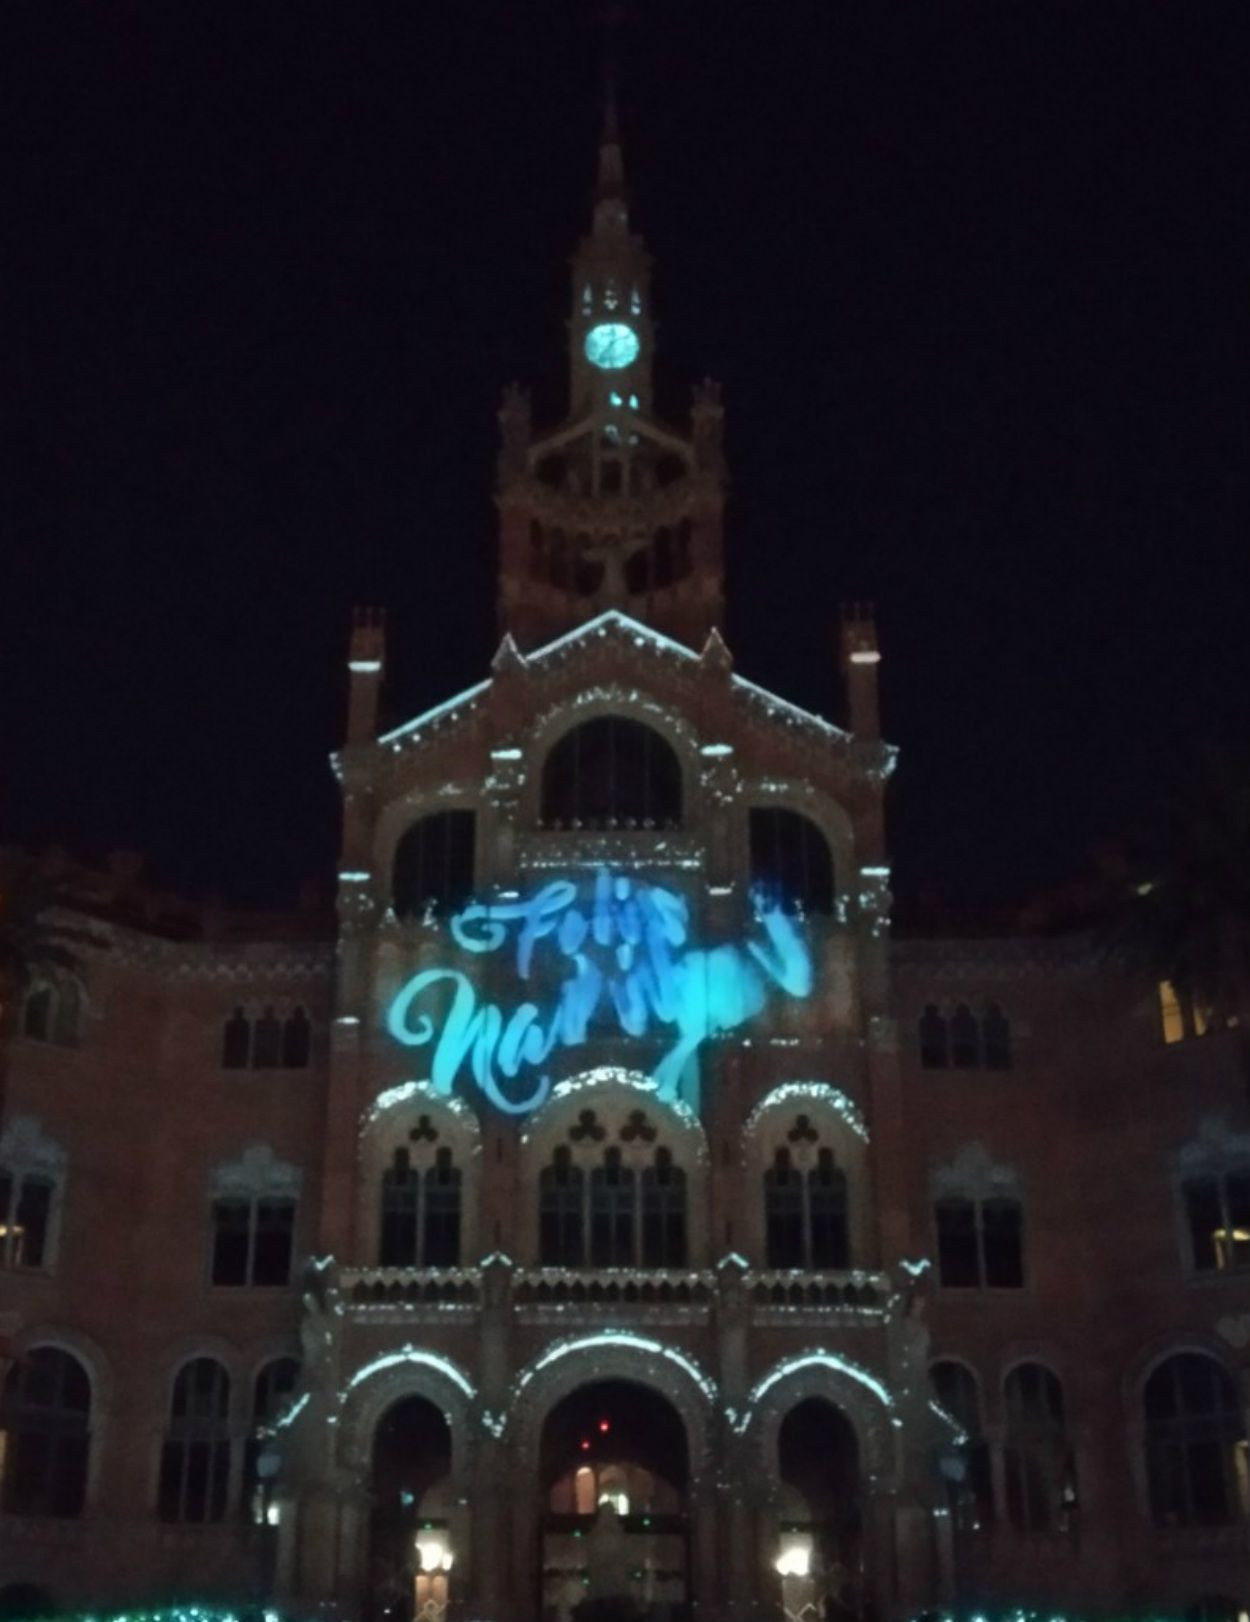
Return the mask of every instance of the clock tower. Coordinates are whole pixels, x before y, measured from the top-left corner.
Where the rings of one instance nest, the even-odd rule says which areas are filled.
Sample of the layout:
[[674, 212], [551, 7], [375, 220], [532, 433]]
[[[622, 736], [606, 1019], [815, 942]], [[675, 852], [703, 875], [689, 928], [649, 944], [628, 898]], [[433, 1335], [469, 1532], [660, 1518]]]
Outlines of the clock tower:
[[650, 259], [640, 236], [631, 231], [615, 102], [609, 94], [600, 148], [591, 227], [573, 255], [569, 345], [569, 408], [565, 420], [550, 433], [534, 434], [528, 396], [515, 386], [506, 391], [500, 415], [502, 439], [497, 497], [500, 514], [500, 620], [522, 648], [533, 647], [609, 608], [619, 609], [696, 648], [722, 617], [722, 524], [724, 486], [719, 389], [709, 381], [696, 388], [688, 433], [661, 423], [654, 413], [652, 382], [654, 339], [650, 290]]

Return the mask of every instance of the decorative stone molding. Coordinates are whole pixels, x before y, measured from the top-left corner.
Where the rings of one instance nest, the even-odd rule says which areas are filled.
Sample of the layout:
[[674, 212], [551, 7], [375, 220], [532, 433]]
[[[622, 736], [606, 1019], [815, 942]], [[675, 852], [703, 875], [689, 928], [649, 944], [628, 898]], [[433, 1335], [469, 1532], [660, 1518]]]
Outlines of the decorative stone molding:
[[297, 1199], [302, 1183], [302, 1171], [296, 1166], [280, 1161], [269, 1144], [255, 1142], [248, 1145], [237, 1160], [218, 1165], [211, 1174], [211, 1188], [214, 1195], [220, 1197], [254, 1198], [266, 1195], [282, 1195]]
[[984, 1145], [976, 1141], [961, 1147], [953, 1159], [945, 1164], [932, 1168], [929, 1179], [932, 1196], [965, 1195], [975, 1198], [989, 1198], [1005, 1195], [1018, 1197], [1020, 1193], [1019, 1173], [1012, 1167], [995, 1162]]
[[1180, 1173], [1185, 1174], [1201, 1171], [1221, 1171], [1232, 1165], [1250, 1163], [1250, 1134], [1234, 1133], [1223, 1116], [1207, 1115], [1202, 1118], [1196, 1136], [1178, 1151], [1177, 1162]]
[[815, 1348], [776, 1365], [756, 1382], [741, 1414], [734, 1417], [734, 1427], [754, 1448], [754, 1464], [768, 1480], [780, 1483], [779, 1434], [784, 1417], [801, 1402], [813, 1398], [827, 1401], [844, 1415], [855, 1433], [865, 1476], [874, 1488], [890, 1490], [897, 1482], [899, 1462], [895, 1438], [898, 1424], [893, 1397], [876, 1377], [844, 1355]]
[[468, 1471], [476, 1426], [471, 1423], [477, 1394], [469, 1378], [449, 1359], [410, 1345], [371, 1360], [346, 1376], [339, 1395], [338, 1462], [357, 1479], [368, 1477], [376, 1428], [388, 1410], [404, 1398], [420, 1397], [432, 1403], [445, 1416], [451, 1436], [453, 1481], [463, 1481]]
[[512, 1404], [504, 1422], [522, 1473], [536, 1467], [543, 1427], [549, 1413], [562, 1399], [580, 1387], [600, 1380], [626, 1380], [645, 1387], [666, 1399], [681, 1418], [685, 1428], [691, 1476], [696, 1479], [708, 1472], [718, 1392], [715, 1383], [684, 1350], [629, 1329], [603, 1329], [551, 1342], [518, 1376], [513, 1386]]
[[67, 1161], [66, 1150], [45, 1133], [39, 1120], [34, 1115], [22, 1114], [12, 1117], [0, 1138], [0, 1165], [13, 1172], [22, 1173], [42, 1173], [57, 1180], [63, 1175]]

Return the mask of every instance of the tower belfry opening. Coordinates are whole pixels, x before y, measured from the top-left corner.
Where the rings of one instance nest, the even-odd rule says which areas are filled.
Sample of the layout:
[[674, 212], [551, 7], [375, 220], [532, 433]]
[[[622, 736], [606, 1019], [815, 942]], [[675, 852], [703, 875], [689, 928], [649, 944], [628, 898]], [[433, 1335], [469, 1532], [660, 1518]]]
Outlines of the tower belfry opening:
[[570, 315], [568, 320], [569, 402], [566, 418], [550, 431], [534, 432], [528, 395], [514, 384], [503, 395], [497, 498], [500, 514], [500, 621], [523, 649], [538, 645], [609, 608], [621, 610], [696, 648], [722, 619], [722, 518], [725, 486], [719, 387], [707, 380], [695, 388], [688, 431], [683, 432], [658, 421], [653, 406], [654, 323], [651, 310], [650, 255], [631, 225], [615, 96], [607, 94], [590, 228], [573, 255]]

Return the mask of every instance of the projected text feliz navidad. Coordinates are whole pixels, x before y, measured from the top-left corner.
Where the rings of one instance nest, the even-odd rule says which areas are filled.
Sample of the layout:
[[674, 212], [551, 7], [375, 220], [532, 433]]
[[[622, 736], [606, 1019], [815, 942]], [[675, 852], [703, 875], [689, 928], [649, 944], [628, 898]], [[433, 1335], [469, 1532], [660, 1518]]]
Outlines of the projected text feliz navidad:
[[480, 998], [470, 976], [452, 967], [425, 969], [407, 982], [390, 1007], [387, 1029], [404, 1046], [432, 1046], [431, 1080], [437, 1092], [448, 1093], [465, 1065], [482, 1092], [501, 1110], [522, 1115], [539, 1106], [550, 1092], [550, 1076], [541, 1073], [523, 1097], [512, 1097], [500, 1084], [543, 1065], [556, 1047], [575, 1048], [584, 1043], [595, 1015], [611, 1013], [624, 1036], [643, 1037], [654, 1027], [673, 1031], [676, 1040], [653, 1071], [658, 1097], [676, 1098], [686, 1064], [709, 1035], [737, 1028], [762, 1011], [771, 985], [792, 998], [806, 998], [812, 989], [812, 959], [792, 917], [762, 897], [755, 898], [754, 934], [740, 943], [699, 948], [689, 945], [689, 908], [683, 896], [660, 886], [600, 869], [583, 902], [576, 882], [556, 879], [526, 899], [472, 904], [449, 920], [453, 939], [466, 953], [493, 954], [514, 943], [517, 979], [529, 983], [537, 949], [553, 950], [569, 969], [548, 1008], [524, 999], [509, 1011]]

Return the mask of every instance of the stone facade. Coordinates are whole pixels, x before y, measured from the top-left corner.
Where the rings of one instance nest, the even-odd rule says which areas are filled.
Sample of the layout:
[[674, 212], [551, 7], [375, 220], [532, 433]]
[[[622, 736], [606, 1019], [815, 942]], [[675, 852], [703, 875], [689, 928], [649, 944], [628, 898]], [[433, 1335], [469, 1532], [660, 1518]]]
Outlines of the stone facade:
[[[1155, 999], [1077, 940], [893, 938], [882, 803], [894, 755], [877, 733], [877, 646], [869, 613], [850, 612], [839, 632], [848, 726], [806, 713], [739, 676], [721, 634], [719, 399], [705, 384], [684, 437], [651, 414], [649, 289], [608, 128], [592, 229], [574, 264], [571, 418], [536, 438], [523, 395], [506, 396], [500, 470], [502, 643], [483, 682], [392, 732], [377, 734], [387, 639], [378, 615], [361, 615], [351, 637], [337, 918], [253, 925], [144, 908], [132, 873], [80, 890], [110, 949], [90, 953], [75, 1019], [59, 1029], [37, 1008], [12, 1048], [0, 1164], [8, 1192], [0, 1306], [10, 1365], [0, 1583], [37, 1584], [59, 1601], [98, 1605], [176, 1593], [362, 1616], [554, 1617], [571, 1609], [551, 1574], [583, 1530], [609, 1552], [586, 1562], [591, 1595], [622, 1536], [630, 1572], [677, 1568], [643, 1599], [712, 1616], [910, 1615], [949, 1602], [1160, 1606], [1250, 1598], [1245, 1491], [1250, 1299], [1235, 1213], [1219, 1231], [1217, 1266], [1193, 1248], [1194, 1179], [1225, 1190], [1250, 1164], [1250, 1124], [1231, 1036], [1164, 1042]], [[667, 1475], [642, 1427], [613, 1466], [622, 1482], [654, 1478], [655, 1527], [631, 1487], [582, 1505], [577, 1458], [559, 1456], [557, 1416], [589, 1386], [613, 1403], [639, 1391], [679, 1424], [684, 1464]], [[33, 1444], [20, 1480], [16, 1373], [51, 1348], [86, 1370], [90, 1409], [65, 1396], [57, 1423], [86, 1433], [83, 1494], [52, 1504], [48, 1482], [76, 1467]], [[1203, 1357], [1237, 1396], [1194, 1440], [1147, 1425], [1146, 1384], [1178, 1353]], [[446, 1460], [387, 1507], [378, 1438], [418, 1397], [446, 1424]], [[411, 1548], [393, 1608], [381, 1590], [383, 1519], [394, 1511]], [[633, 326], [637, 352], [605, 368], [586, 349], [596, 329]], [[1176, 1508], [1204, 1468], [1220, 1479], [1195, 1509]], [[415, 1554], [422, 1529], [452, 1564]], [[1159, 1483], [1167, 1446], [1181, 1485]]]

